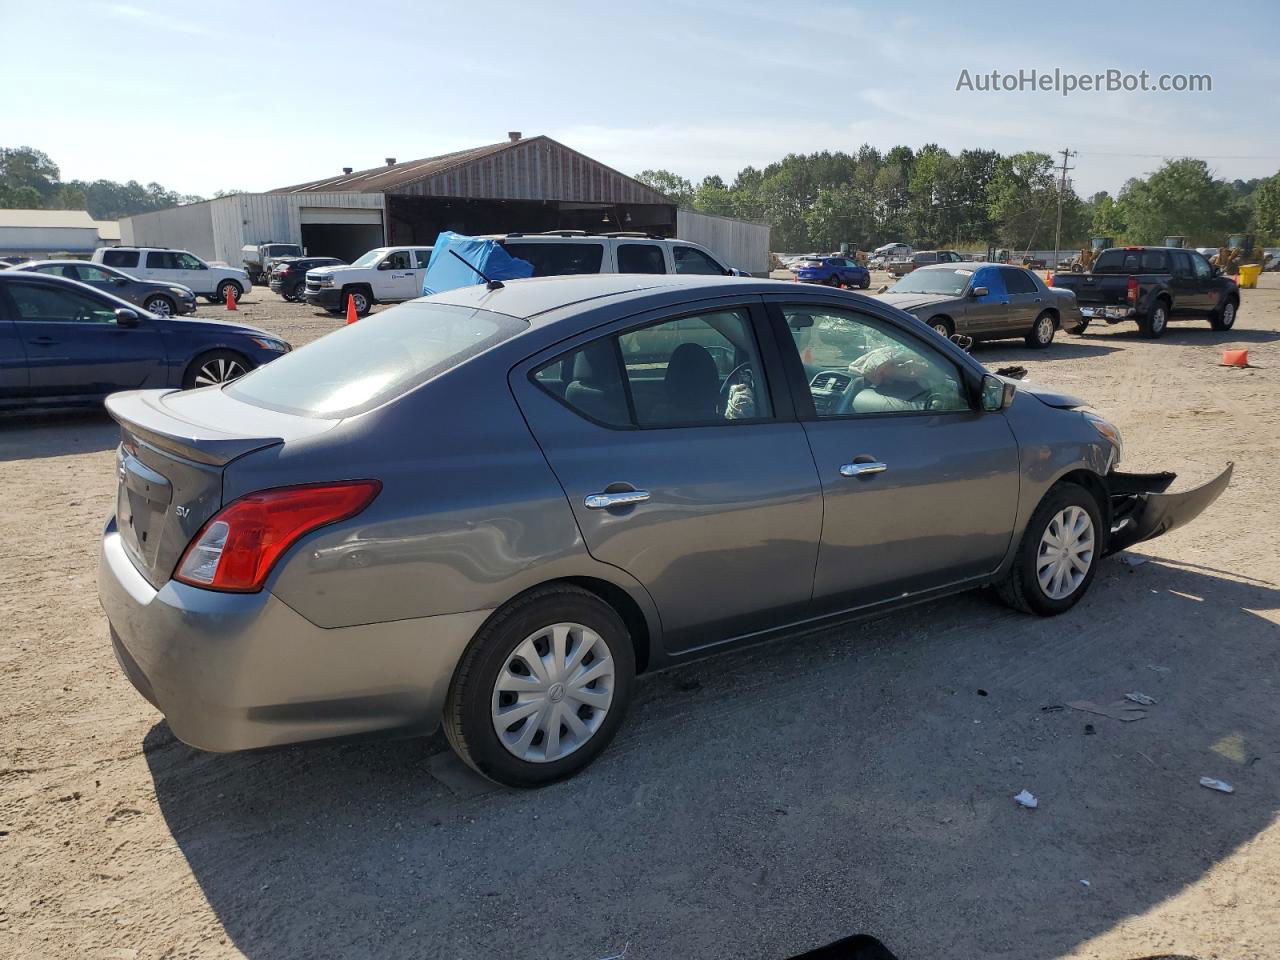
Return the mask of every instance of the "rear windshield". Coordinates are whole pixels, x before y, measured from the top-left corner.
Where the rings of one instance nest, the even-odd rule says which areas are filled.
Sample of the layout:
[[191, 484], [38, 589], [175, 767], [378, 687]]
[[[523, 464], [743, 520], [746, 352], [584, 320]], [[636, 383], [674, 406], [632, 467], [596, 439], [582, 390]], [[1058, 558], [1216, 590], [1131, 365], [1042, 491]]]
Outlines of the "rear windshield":
[[1141, 251], [1112, 249], [1101, 252], [1093, 267], [1093, 273], [1112, 274], [1127, 274], [1169, 272], [1169, 263], [1164, 251]]
[[234, 397], [252, 404], [292, 414], [335, 419], [359, 414], [400, 396], [419, 385], [526, 329], [526, 321], [474, 308], [424, 302], [412, 302], [387, 309], [327, 335], [256, 370], [223, 389]]

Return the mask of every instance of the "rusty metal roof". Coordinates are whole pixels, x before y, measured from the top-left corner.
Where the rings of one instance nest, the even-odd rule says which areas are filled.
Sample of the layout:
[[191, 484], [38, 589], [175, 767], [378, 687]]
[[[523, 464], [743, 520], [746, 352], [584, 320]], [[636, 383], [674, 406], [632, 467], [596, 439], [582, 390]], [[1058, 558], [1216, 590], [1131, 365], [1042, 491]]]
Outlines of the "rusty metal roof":
[[457, 166], [509, 149], [525, 141], [521, 140], [497, 143], [433, 157], [381, 166], [338, 176], [273, 190], [272, 193], [325, 192], [385, 192], [431, 175], [449, 170]]

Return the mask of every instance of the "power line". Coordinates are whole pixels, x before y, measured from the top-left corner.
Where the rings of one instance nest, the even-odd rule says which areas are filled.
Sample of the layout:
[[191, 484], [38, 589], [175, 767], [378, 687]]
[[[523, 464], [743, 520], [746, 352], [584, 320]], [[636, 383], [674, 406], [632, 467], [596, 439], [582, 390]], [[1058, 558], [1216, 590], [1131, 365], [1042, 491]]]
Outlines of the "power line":
[[1062, 158], [1060, 169], [1060, 179], [1057, 200], [1057, 221], [1055, 231], [1055, 242], [1052, 268], [1056, 270], [1059, 259], [1060, 238], [1062, 215], [1063, 196], [1066, 188], [1067, 172], [1075, 168], [1067, 165], [1068, 159], [1077, 155], [1067, 147], [1060, 151]]
[[1280, 162], [1280, 155], [1209, 155], [1194, 153], [1180, 153], [1176, 152], [1164, 153], [1138, 153], [1095, 151], [1091, 150], [1083, 152], [1077, 152], [1077, 155], [1165, 159], [1175, 157], [1189, 157], [1193, 159], [1218, 160], [1259, 160]]

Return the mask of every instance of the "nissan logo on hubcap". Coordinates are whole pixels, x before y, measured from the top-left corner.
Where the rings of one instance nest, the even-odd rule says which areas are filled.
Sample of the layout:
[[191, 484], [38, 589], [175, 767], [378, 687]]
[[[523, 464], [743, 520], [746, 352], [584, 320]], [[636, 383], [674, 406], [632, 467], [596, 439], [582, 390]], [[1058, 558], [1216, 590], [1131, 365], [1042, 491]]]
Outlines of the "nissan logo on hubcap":
[[565, 693], [565, 689], [562, 683], [557, 682], [550, 687], [548, 694], [550, 701], [554, 703], [558, 703], [563, 700]]

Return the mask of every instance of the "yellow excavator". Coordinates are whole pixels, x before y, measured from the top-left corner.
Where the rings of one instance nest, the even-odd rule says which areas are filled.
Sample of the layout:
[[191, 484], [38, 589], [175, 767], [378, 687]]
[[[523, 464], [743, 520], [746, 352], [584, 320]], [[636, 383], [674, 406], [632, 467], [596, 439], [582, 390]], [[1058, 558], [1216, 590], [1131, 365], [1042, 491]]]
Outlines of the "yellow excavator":
[[1098, 236], [1091, 238], [1089, 247], [1082, 248], [1066, 268], [1072, 272], [1088, 272], [1101, 251], [1115, 246], [1115, 238]]
[[1254, 236], [1246, 234], [1228, 236], [1225, 246], [1221, 246], [1218, 253], [1210, 262], [1227, 274], [1238, 273], [1240, 265], [1249, 264], [1263, 265], [1265, 258], [1265, 252], [1261, 246], [1256, 245]]

